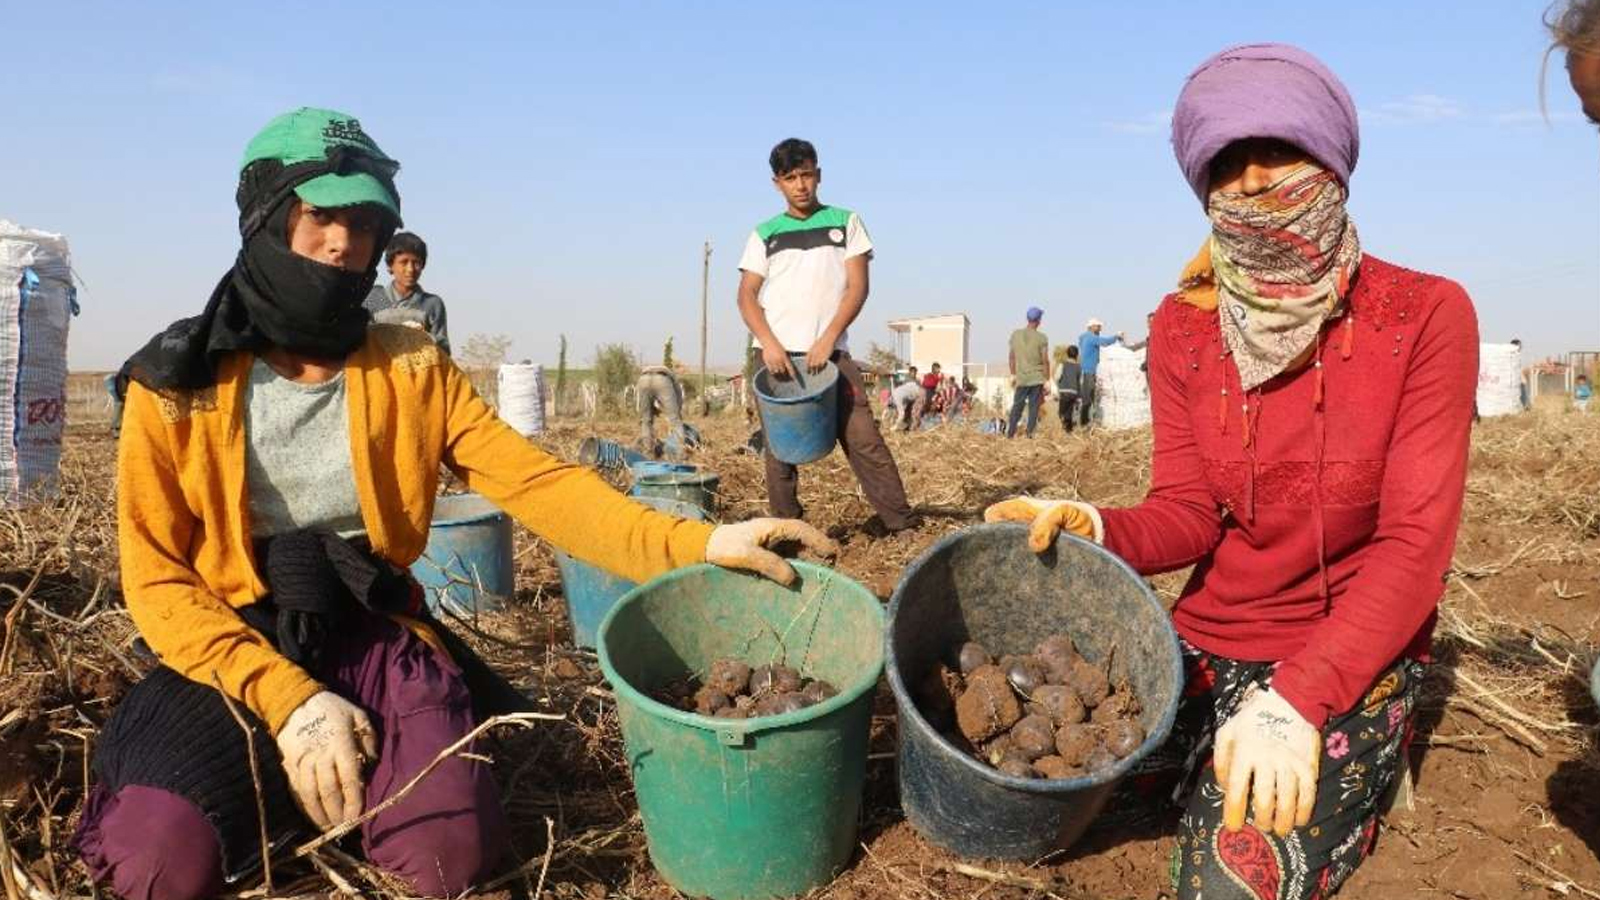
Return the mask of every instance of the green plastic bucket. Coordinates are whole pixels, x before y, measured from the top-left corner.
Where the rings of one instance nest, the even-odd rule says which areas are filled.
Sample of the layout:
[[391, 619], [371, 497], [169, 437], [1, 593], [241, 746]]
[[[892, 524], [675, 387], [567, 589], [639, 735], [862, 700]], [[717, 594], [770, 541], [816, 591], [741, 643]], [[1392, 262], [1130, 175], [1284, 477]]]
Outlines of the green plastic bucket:
[[[615, 691], [622, 731], [652, 862], [668, 883], [685, 894], [727, 900], [794, 896], [828, 883], [849, 861], [855, 847], [874, 690], [883, 667], [884, 617], [880, 603], [866, 588], [836, 571], [797, 561], [798, 583], [787, 588], [756, 576], [702, 564], [669, 572], [626, 593], [599, 627], [597, 647], [601, 667]], [[758, 663], [782, 661], [808, 677], [826, 678], [840, 694], [816, 706], [781, 715], [744, 720], [717, 719], [679, 710], [650, 698], [650, 693], [687, 674], [701, 674], [720, 656]]]

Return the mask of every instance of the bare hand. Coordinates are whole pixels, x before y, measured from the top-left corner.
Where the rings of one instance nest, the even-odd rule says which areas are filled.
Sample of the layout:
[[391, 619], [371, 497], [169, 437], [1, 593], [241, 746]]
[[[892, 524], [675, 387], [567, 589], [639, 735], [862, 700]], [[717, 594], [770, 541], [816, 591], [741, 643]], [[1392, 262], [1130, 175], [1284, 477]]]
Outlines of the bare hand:
[[775, 344], [771, 346], [762, 346], [762, 356], [764, 365], [774, 378], [783, 379], [794, 379], [796, 375], [786, 349], [780, 345]]
[[830, 359], [834, 348], [834, 343], [825, 336], [816, 341], [809, 350], [806, 356], [807, 371], [813, 374], [821, 371]]

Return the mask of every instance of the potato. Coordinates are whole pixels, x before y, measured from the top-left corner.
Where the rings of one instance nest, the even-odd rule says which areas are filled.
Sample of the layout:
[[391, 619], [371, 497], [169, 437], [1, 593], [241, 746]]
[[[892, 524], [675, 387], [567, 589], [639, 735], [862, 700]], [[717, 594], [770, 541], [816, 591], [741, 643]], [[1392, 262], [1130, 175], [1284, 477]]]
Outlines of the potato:
[[820, 679], [809, 682], [801, 692], [809, 705], [814, 705], [836, 696], [838, 692], [831, 683]]
[[1082, 767], [1099, 744], [1098, 736], [1091, 726], [1080, 724], [1071, 724], [1060, 727], [1056, 733], [1056, 744], [1057, 754], [1070, 766]]
[[1012, 746], [1021, 752], [1031, 761], [1055, 751], [1055, 735], [1053, 726], [1047, 717], [1039, 715], [1030, 715], [1019, 720], [1012, 728], [1010, 732]]
[[962, 675], [968, 675], [973, 671], [982, 666], [991, 664], [993, 660], [987, 650], [977, 643], [969, 641], [960, 646], [957, 657], [958, 668]]
[[719, 711], [731, 705], [731, 700], [725, 693], [707, 685], [694, 693], [694, 711], [702, 715], [713, 715]]
[[1046, 684], [1033, 693], [1033, 703], [1057, 725], [1073, 724], [1083, 721], [1085, 717], [1085, 709], [1075, 690], [1066, 685]]
[[1069, 683], [1077, 693], [1084, 706], [1092, 708], [1097, 706], [1110, 694], [1110, 684], [1104, 672], [1097, 666], [1085, 660], [1079, 660], [1072, 668]]
[[718, 659], [712, 663], [705, 683], [731, 697], [745, 692], [749, 684], [751, 669], [748, 664], [734, 659]]
[[1033, 767], [1043, 778], [1052, 779], [1061, 779], [1077, 777], [1083, 774], [1081, 769], [1071, 766], [1059, 755], [1052, 754], [1039, 758], [1033, 762]]
[[1137, 721], [1126, 719], [1114, 722], [1104, 727], [1103, 737], [1106, 748], [1119, 759], [1127, 757], [1136, 751], [1143, 742], [1145, 737], [1144, 730]]
[[1046, 666], [1034, 657], [1018, 657], [1011, 661], [1004, 669], [1008, 681], [1023, 697], [1031, 697], [1035, 691], [1046, 683]]
[[975, 744], [986, 740], [1014, 725], [1022, 716], [1021, 705], [1004, 678], [996, 667], [980, 667], [969, 680], [967, 688], [956, 701], [956, 715], [958, 728], [967, 739]]

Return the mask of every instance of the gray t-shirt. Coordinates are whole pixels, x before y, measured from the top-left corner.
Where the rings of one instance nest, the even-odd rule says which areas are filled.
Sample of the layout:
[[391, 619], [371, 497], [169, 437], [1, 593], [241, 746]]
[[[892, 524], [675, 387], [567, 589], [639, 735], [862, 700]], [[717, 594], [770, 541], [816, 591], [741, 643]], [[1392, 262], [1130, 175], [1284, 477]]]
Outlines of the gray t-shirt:
[[316, 525], [349, 537], [364, 531], [353, 472], [345, 376], [342, 371], [329, 381], [315, 384], [300, 384], [278, 375], [263, 359], [255, 359], [246, 389], [247, 480], [252, 538], [262, 538]]
[[396, 297], [392, 285], [375, 285], [364, 300], [364, 306], [372, 313], [374, 321], [385, 324], [411, 325], [428, 331], [438, 346], [448, 355], [451, 351], [448, 334], [447, 317], [444, 304], [441, 298], [418, 287], [405, 297]]

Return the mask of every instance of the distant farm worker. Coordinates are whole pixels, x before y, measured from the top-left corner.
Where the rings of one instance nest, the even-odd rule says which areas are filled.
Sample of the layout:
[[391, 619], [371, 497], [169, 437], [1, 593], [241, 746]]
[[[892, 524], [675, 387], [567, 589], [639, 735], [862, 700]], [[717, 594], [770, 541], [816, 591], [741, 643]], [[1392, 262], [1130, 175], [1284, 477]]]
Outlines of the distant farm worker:
[[426, 330], [447, 356], [451, 351], [448, 335], [446, 310], [442, 298], [423, 289], [419, 281], [427, 263], [428, 249], [424, 241], [413, 233], [399, 232], [391, 239], [385, 252], [385, 259], [392, 281], [387, 287], [374, 285], [363, 303], [378, 323], [408, 325]]
[[1189, 678], [1169, 741], [1112, 804], [1136, 804], [1139, 787], [1170, 797], [1174, 778], [1189, 796], [1177, 835], [1178, 898], [1321, 898], [1336, 890], [1373, 848], [1379, 802], [1404, 765], [1445, 573], [1449, 570], [1462, 506], [1479, 349], [1474, 307], [1456, 282], [1404, 269], [1364, 252], [1345, 205], [1359, 144], [1356, 106], [1337, 77], [1306, 52], [1279, 43], [1234, 47], [1204, 62], [1185, 85], [1172, 118], [1176, 158], [1211, 223], [1211, 235], [1157, 311], [1149, 348], [1154, 440], [1150, 492], [1138, 506], [1115, 510], [1077, 501], [1012, 499], [988, 508], [986, 519], [1030, 522], [1030, 546], [1044, 551], [1061, 529], [1101, 543], [1145, 575], [1196, 567], [1173, 610]]
[[108, 397], [108, 402], [110, 406], [110, 425], [113, 436], [120, 435], [126, 389], [126, 380], [122, 371], [104, 375], [104, 384]]
[[1574, 399], [1574, 406], [1581, 412], [1586, 412], [1592, 396], [1592, 387], [1587, 375], [1580, 374], [1576, 376], [1573, 395]]
[[643, 367], [636, 383], [636, 394], [641, 423], [639, 450], [652, 458], [660, 458], [663, 443], [655, 437], [654, 428], [658, 412], [666, 419], [668, 428], [665, 445], [673, 459], [681, 459], [685, 451], [698, 443], [697, 436], [684, 422], [682, 417], [683, 391], [676, 374], [668, 366], [653, 365]]
[[1055, 380], [1058, 400], [1058, 416], [1065, 432], [1072, 432], [1075, 424], [1074, 415], [1080, 396], [1081, 372], [1078, 346], [1069, 344], [1060, 347], [1061, 352]]
[[1553, 38], [1552, 50], [1558, 48], [1565, 50], [1565, 62], [1570, 84], [1580, 101], [1584, 114], [1591, 123], [1600, 124], [1600, 0], [1566, 0], [1551, 9], [1545, 21]]
[[1006, 426], [1006, 436], [1014, 439], [1025, 406], [1027, 411], [1026, 437], [1033, 437], [1037, 423], [1040, 404], [1042, 403], [1047, 375], [1050, 370], [1048, 337], [1040, 330], [1043, 312], [1039, 307], [1029, 307], [1025, 312], [1026, 325], [1012, 332], [1009, 341], [1008, 363], [1013, 385], [1013, 400]]
[[[872, 416], [860, 371], [848, 352], [848, 328], [862, 310], [869, 291], [869, 264], [874, 248], [859, 215], [847, 209], [821, 204], [817, 193], [822, 176], [815, 147], [806, 141], [790, 137], [775, 146], [769, 156], [773, 184], [785, 201], [786, 211], [762, 223], [751, 234], [739, 263], [742, 275], [737, 298], [741, 316], [754, 336], [763, 365], [778, 379], [796, 376], [790, 353], [795, 353], [808, 372], [819, 372], [831, 360], [839, 370], [836, 435], [866, 498], [877, 513], [866, 529], [879, 534], [904, 530], [915, 524], [898, 468]], [[764, 459], [768, 504], [773, 515], [798, 519], [804, 515], [798, 497], [798, 468], [773, 456], [769, 443]]]
[[925, 409], [924, 400], [924, 393], [919, 381], [912, 376], [896, 387], [892, 393], [892, 397], [901, 431], [910, 431], [915, 427], [919, 427]]
[[940, 383], [935, 393], [934, 408], [941, 417], [942, 422], [947, 423], [961, 412], [960, 403], [961, 391], [953, 376], [946, 376]]
[[[74, 841], [92, 876], [130, 900], [210, 897], [261, 867], [262, 836], [278, 848], [376, 809], [488, 713], [529, 703], [429, 616], [407, 568], [426, 545], [442, 465], [554, 545], [622, 577], [638, 581], [702, 560], [788, 581], [794, 572], [764, 545], [794, 538], [827, 553], [832, 542], [802, 522], [761, 519], [715, 527], [658, 513], [617, 493], [589, 470], [552, 458], [502, 423], [428, 334], [402, 326], [373, 324], [362, 303], [375, 278], [378, 253], [401, 222], [393, 162], [348, 114], [305, 107], [273, 119], [245, 148], [237, 194], [242, 250], [200, 314], [170, 325], [133, 356], [118, 466], [121, 579], [128, 612], [161, 665], [129, 691], [100, 733], [93, 760], [95, 778]], [[359, 826], [367, 860], [405, 881], [409, 893], [457, 897], [494, 869], [507, 849], [507, 821], [487, 764], [466, 755], [446, 758], [415, 790]], [[259, 823], [246, 738], [225, 705], [224, 693], [253, 731], [266, 821]]]
[[936, 361], [931, 364], [930, 371], [922, 376], [920, 383], [924, 391], [924, 407], [933, 412], [938, 412], [935, 403], [935, 395], [942, 379], [940, 364]]
[[1084, 333], [1079, 336], [1078, 343], [1080, 370], [1080, 421], [1083, 426], [1089, 426], [1097, 397], [1096, 380], [1101, 348], [1125, 339], [1123, 334], [1102, 336], [1103, 324], [1098, 318], [1090, 318], [1086, 324]]

